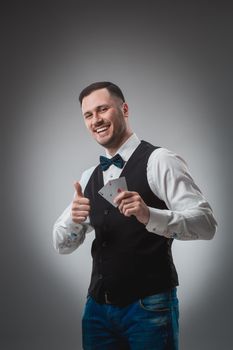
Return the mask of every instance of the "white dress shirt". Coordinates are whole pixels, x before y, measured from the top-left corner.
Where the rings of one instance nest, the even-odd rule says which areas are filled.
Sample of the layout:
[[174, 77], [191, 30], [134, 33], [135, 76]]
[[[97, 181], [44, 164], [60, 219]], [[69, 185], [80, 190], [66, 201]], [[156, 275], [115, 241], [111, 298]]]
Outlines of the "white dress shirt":
[[[210, 206], [191, 176], [184, 160], [179, 156], [164, 148], [158, 148], [152, 152], [148, 160], [147, 169], [147, 178], [150, 188], [154, 194], [166, 203], [167, 210], [149, 207], [150, 215], [149, 221], [146, 228], [150, 233], [181, 240], [212, 239], [215, 233], [217, 225]], [[67, 254], [73, 252], [84, 240], [86, 234], [94, 229], [89, 222], [89, 217], [83, 224], [77, 224], [72, 221], [71, 214], [71, 204], [64, 211], [54, 224], [53, 233], [53, 240], [55, 249], [62, 254]], [[126, 162], [140, 143], [140, 141], [134, 133], [117, 151]], [[104, 185], [111, 179], [118, 178], [123, 170], [112, 164], [107, 170], [103, 172]], [[83, 172], [80, 182], [83, 192], [96, 166], [95, 166]], [[106, 151], [106, 157], [111, 157]]]

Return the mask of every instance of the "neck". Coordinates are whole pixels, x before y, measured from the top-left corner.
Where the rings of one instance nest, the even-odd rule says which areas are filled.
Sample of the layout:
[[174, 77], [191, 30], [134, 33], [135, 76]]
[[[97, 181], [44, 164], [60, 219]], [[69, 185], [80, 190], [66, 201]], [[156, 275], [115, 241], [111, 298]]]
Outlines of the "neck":
[[133, 132], [131, 131], [127, 133], [117, 144], [117, 145], [111, 147], [105, 148], [108, 153], [112, 156], [114, 156], [122, 145], [133, 135]]

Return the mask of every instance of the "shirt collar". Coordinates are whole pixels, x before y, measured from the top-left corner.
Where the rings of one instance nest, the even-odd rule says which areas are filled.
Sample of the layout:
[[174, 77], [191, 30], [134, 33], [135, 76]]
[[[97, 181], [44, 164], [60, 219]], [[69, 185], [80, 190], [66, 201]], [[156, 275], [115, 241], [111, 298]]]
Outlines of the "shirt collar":
[[[133, 133], [118, 150], [116, 153], [120, 154], [123, 159], [127, 162], [129, 158], [130, 158], [132, 154], [139, 145], [141, 142], [135, 133]], [[109, 158], [113, 157], [112, 156], [106, 151], [106, 156]]]

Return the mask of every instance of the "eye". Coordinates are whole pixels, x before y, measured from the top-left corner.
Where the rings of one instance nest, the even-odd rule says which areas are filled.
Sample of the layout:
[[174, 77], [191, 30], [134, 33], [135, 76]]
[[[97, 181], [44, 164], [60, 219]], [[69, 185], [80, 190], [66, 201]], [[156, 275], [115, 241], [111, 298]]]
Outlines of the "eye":
[[90, 119], [92, 115], [91, 113], [89, 114], [90, 113], [86, 114], [85, 114], [84, 118], [86, 119]]
[[108, 106], [101, 106], [100, 109], [101, 114], [102, 113], [106, 112], [109, 108]]

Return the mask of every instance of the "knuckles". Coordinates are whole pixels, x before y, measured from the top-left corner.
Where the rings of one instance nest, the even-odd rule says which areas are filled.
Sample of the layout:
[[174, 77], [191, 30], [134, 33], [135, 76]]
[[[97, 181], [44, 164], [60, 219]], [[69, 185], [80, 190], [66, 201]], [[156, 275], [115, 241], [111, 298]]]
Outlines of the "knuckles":
[[85, 218], [78, 218], [80, 219], [76, 218], [72, 218], [72, 221], [78, 224], [85, 221]]
[[85, 204], [89, 204], [90, 202], [89, 198], [77, 196], [73, 199], [73, 203]]

